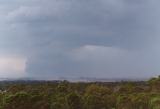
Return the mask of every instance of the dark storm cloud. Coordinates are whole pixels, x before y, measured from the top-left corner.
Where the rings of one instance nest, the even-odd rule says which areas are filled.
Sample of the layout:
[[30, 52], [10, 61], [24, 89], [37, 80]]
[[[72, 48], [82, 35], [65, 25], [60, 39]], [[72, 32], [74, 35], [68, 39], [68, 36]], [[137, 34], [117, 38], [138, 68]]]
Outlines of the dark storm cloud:
[[123, 0], [119, 1], [115, 0], [111, 1], [112, 0], [107, 0], [81, 1], [71, 1], [73, 0], [66, 1], [62, 0], [58, 1], [52, 1], [48, 0], [44, 2], [43, 0], [39, 1], [32, 6], [21, 6], [13, 12], [9, 13], [8, 18], [18, 23], [22, 23], [26, 24], [28, 28], [27, 28], [30, 33], [36, 36], [41, 37], [48, 36], [53, 39], [63, 41], [66, 43], [70, 43], [82, 45], [87, 44], [97, 44], [109, 46], [135, 47], [135, 42], [137, 43], [138, 47], [142, 45], [148, 41], [150, 36], [154, 38], [155, 28], [155, 22], [151, 22], [150, 20], [153, 19], [153, 14], [156, 9], [150, 6], [150, 1], [140, 2], [131, 2]]
[[128, 76], [135, 76], [140, 73], [142, 77], [147, 76], [156, 75], [160, 70], [157, 65], [160, 64], [159, 57], [160, 52], [158, 52], [159, 31], [159, 11], [158, 0], [153, 1], [147, 0], [75, 0], [14, 0], [12, 4], [8, 1], [0, 1], [1, 16], [0, 20], [1, 26], [0, 35], [0, 47], [2, 54], [16, 54], [21, 55], [27, 58], [26, 71], [29, 76], [34, 76], [40, 78], [46, 76], [46, 78], [51, 78], [59, 76], [102, 76], [115, 77], [119, 73], [119, 77]]

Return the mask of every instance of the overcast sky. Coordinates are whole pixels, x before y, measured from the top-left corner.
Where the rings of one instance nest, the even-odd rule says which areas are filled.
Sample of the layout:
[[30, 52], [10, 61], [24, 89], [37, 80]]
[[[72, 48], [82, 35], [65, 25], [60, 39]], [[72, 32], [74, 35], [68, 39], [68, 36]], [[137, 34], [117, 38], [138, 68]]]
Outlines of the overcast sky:
[[29, 77], [45, 79], [49, 79], [61, 77], [101, 77], [106, 78], [129, 77], [148, 77], [160, 75], [160, 13], [159, 0], [0, 0], [0, 77], [14, 78], [25, 77]]

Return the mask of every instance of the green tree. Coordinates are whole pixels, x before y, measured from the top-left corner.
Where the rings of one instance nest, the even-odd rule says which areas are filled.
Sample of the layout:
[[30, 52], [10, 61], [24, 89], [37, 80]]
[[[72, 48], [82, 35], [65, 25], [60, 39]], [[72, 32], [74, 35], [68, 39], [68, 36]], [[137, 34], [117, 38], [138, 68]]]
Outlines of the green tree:
[[103, 86], [99, 86], [94, 84], [86, 88], [85, 96], [84, 97], [85, 101], [85, 105], [86, 109], [104, 109], [102, 108], [107, 109], [108, 107], [108, 105], [106, 105], [104, 96], [109, 95], [111, 94], [111, 90], [108, 88]]
[[8, 95], [5, 99], [5, 103], [3, 107], [3, 109], [30, 109], [31, 108], [30, 95], [24, 92], [19, 92], [13, 95]]
[[82, 109], [83, 106], [82, 103], [81, 97], [76, 93], [71, 93], [69, 94], [68, 94], [66, 98], [67, 100], [68, 105], [70, 109]]
[[157, 97], [153, 97], [150, 102], [150, 105], [151, 109], [160, 109], [160, 96], [155, 96]]

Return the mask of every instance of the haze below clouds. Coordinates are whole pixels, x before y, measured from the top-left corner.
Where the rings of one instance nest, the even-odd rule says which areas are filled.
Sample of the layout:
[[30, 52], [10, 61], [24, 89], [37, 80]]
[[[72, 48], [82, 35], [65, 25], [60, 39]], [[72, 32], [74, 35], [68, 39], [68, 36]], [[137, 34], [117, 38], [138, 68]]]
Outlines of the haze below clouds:
[[16, 0], [12, 1], [8, 0], [0, 0], [0, 76], [9, 78], [18, 77], [29, 77], [45, 79], [50, 79], [60, 77], [96, 77], [111, 78], [134, 77], [132, 78], [141, 77], [152, 77], [160, 74], [160, 30], [160, 13], [159, 0]]

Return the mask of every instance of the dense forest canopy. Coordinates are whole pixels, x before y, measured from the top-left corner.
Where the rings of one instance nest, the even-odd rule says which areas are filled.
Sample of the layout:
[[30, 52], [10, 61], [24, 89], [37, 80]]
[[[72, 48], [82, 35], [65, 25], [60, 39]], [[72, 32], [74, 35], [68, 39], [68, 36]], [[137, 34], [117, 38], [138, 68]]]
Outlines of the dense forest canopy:
[[0, 85], [1, 90], [0, 95], [0, 109], [160, 109], [160, 77], [156, 77], [158, 78], [153, 78], [148, 81], [136, 82], [91, 82], [93, 83], [77, 82], [76, 83], [65, 81], [23, 81], [1, 82]]

